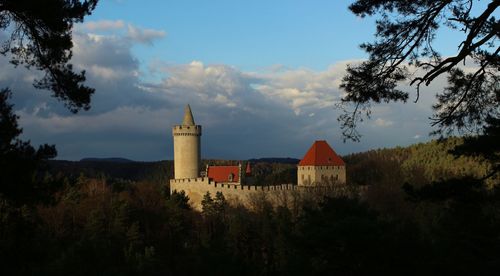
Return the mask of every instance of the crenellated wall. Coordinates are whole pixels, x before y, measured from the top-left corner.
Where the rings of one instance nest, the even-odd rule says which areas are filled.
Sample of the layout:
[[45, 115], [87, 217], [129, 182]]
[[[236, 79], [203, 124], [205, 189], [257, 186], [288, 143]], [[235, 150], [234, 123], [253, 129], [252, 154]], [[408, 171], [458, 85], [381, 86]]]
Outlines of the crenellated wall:
[[201, 202], [204, 196], [208, 191], [212, 197], [218, 192], [222, 192], [225, 197], [228, 201], [239, 202], [244, 205], [248, 204], [251, 195], [263, 191], [267, 193], [273, 193], [273, 191], [286, 191], [297, 190], [298, 186], [291, 184], [286, 184], [267, 186], [245, 185], [226, 183], [218, 183], [211, 181], [206, 177], [198, 177], [200, 178], [188, 179], [170, 179], [170, 192], [183, 190], [190, 199], [191, 204], [197, 209], [201, 210]]
[[326, 190], [332, 191], [333, 188], [337, 195], [349, 195], [349, 186], [344, 185], [324, 186], [300, 186], [293, 184], [287, 184], [263, 186], [234, 184], [230, 183], [218, 183], [211, 181], [206, 177], [198, 177], [200, 178], [186, 179], [170, 179], [170, 187], [171, 193], [174, 191], [184, 191], [189, 198], [192, 205], [195, 209], [201, 210], [201, 203], [205, 194], [209, 192], [213, 198], [217, 192], [222, 192], [224, 196], [229, 202], [238, 203], [248, 206], [250, 203], [252, 196], [261, 193], [270, 197], [287, 195], [295, 192], [309, 194], [315, 193], [317, 192], [322, 193]]

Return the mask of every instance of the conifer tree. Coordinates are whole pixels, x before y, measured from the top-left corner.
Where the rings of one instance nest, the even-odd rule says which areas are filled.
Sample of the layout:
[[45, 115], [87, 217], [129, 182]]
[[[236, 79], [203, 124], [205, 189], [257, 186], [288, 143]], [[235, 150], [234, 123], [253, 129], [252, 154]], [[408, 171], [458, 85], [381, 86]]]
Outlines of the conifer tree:
[[[378, 15], [376, 37], [375, 42], [362, 44], [361, 48], [369, 54], [368, 60], [358, 65], [350, 65], [340, 87], [347, 93], [342, 100], [345, 113], [339, 117], [345, 139], [359, 140], [360, 136], [356, 128], [357, 124], [365, 116], [370, 116], [371, 105], [383, 102], [401, 101], [406, 102], [410, 97], [410, 92], [401, 90], [399, 84], [407, 80], [416, 90], [414, 101], [418, 101], [421, 85], [428, 85], [442, 75], [448, 75], [448, 86], [437, 95], [437, 103], [433, 105], [434, 111], [431, 124], [437, 127], [434, 134], [449, 134], [459, 131], [475, 134], [481, 134], [484, 126], [492, 123], [485, 119], [489, 117], [498, 119], [500, 115], [500, 78], [499, 74], [500, 62], [499, 54], [500, 22], [497, 11], [500, 4], [500, 0], [489, 0], [484, 6], [477, 0], [437, 0], [433, 1], [411, 0], [406, 1], [394, 0], [356, 0], [349, 8], [356, 15], [361, 17]], [[462, 41], [457, 46], [457, 52], [449, 57], [443, 57], [435, 48], [435, 38], [439, 39], [443, 28], [462, 33]], [[460, 66], [465, 63], [473, 65], [467, 71]], [[352, 109], [347, 105], [354, 105]]]
[[1, 41], [0, 54], [9, 56], [14, 66], [23, 65], [28, 68], [34, 68], [44, 72], [44, 77], [34, 81], [34, 87], [51, 90], [53, 96], [63, 101], [72, 112], [76, 112], [81, 109], [90, 109], [90, 97], [94, 93], [94, 89], [84, 85], [85, 77], [85, 71], [75, 73], [72, 65], [68, 63], [72, 56], [72, 29], [74, 23], [82, 22], [85, 16], [90, 15], [99, 0], [87, 0], [83, 1], [73, 0], [0, 0], [0, 31], [9, 30], [9, 36], [5, 41]]

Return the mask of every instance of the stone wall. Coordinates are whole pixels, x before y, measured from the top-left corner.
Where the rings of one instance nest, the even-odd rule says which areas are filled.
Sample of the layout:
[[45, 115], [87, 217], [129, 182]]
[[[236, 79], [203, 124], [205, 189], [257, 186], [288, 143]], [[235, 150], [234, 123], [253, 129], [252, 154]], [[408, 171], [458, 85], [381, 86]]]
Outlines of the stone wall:
[[292, 197], [316, 196], [321, 197], [327, 194], [344, 195], [348, 196], [352, 194], [348, 186], [344, 185], [308, 186], [300, 186], [292, 184], [287, 184], [263, 186], [215, 183], [206, 177], [201, 177], [192, 179], [170, 179], [170, 189], [171, 193], [175, 191], [184, 191], [189, 198], [192, 206], [198, 210], [202, 210], [201, 202], [208, 191], [213, 198], [217, 192], [222, 192], [227, 201], [232, 204], [241, 204], [251, 208], [252, 199], [258, 196], [264, 196], [279, 205], [287, 206], [287, 201], [293, 200]]
[[263, 186], [215, 183], [206, 177], [199, 177], [201, 178], [189, 179], [170, 179], [170, 192], [183, 190], [190, 199], [191, 204], [197, 209], [201, 210], [201, 202], [204, 196], [208, 191], [213, 198], [217, 192], [222, 192], [226, 199], [231, 202], [240, 203], [248, 206], [251, 196], [264, 191], [267, 194], [276, 194], [281, 192], [279, 191], [289, 191], [297, 189], [297, 185], [290, 184], [286, 184], [267, 186]]
[[297, 175], [297, 182], [299, 186], [315, 186], [325, 184], [330, 184], [335, 183], [346, 184], [346, 173], [345, 166], [298, 166]]

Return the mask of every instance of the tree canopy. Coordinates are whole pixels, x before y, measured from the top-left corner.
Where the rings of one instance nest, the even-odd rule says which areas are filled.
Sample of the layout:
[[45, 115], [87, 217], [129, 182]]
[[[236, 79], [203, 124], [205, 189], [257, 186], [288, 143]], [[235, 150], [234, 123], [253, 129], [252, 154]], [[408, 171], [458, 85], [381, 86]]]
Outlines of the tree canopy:
[[[481, 134], [490, 122], [496, 122], [499, 117], [500, 88], [498, 71], [500, 67], [499, 51], [500, 21], [494, 16], [500, 4], [500, 0], [491, 0], [485, 5], [477, 0], [356, 0], [349, 8], [357, 17], [377, 16], [375, 41], [360, 45], [369, 55], [369, 59], [358, 65], [348, 65], [346, 76], [342, 80], [341, 87], [346, 93], [341, 105], [345, 112], [338, 118], [342, 126], [344, 138], [359, 141], [360, 135], [356, 128], [358, 122], [370, 116], [371, 104], [376, 103], [398, 101], [406, 102], [410, 96], [408, 91], [403, 91], [398, 85], [405, 80], [416, 89], [415, 101], [418, 101], [421, 85], [428, 85], [441, 75], [447, 75], [448, 85], [437, 96], [437, 101], [433, 106], [432, 125], [437, 127], [433, 134], [450, 134], [456, 131], [463, 133]], [[435, 49], [435, 40], [441, 28], [446, 28], [463, 34], [462, 42], [458, 45], [456, 54], [444, 57]], [[347, 107], [351, 104], [355, 106], [353, 110]], [[468, 64], [467, 71], [462, 65]]]
[[78, 73], [74, 72], [72, 64], [68, 63], [72, 56], [72, 28], [74, 23], [83, 21], [84, 17], [92, 12], [99, 0], [87, 0], [83, 1], [73, 0], [46, 0], [42, 1], [32, 0], [0, 0], [0, 31], [5, 31], [9, 35], [0, 46], [0, 53], [5, 56], [9, 55], [12, 64], [16, 66], [23, 65], [29, 68], [33, 67], [44, 72], [44, 76], [33, 83], [36, 88], [52, 90], [53, 96], [63, 101], [70, 111], [75, 113], [81, 109], [90, 109], [90, 97], [94, 93], [94, 89], [84, 85], [85, 77], [85, 71]]

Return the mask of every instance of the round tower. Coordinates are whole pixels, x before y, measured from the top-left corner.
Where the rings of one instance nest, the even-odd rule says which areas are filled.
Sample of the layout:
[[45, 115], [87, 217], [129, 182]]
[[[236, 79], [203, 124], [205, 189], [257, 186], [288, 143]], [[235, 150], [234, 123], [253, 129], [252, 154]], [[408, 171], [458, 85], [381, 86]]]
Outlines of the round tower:
[[183, 125], [176, 125], [172, 128], [174, 147], [174, 179], [196, 178], [199, 177], [201, 160], [200, 137], [202, 133], [202, 129], [200, 125], [195, 125], [194, 119], [189, 104], [185, 108], [184, 118], [182, 124]]

